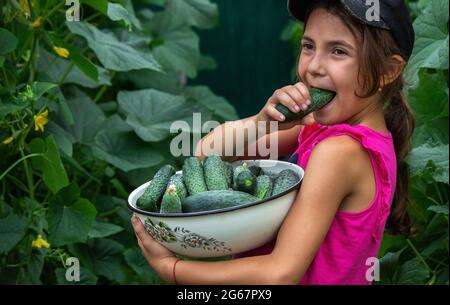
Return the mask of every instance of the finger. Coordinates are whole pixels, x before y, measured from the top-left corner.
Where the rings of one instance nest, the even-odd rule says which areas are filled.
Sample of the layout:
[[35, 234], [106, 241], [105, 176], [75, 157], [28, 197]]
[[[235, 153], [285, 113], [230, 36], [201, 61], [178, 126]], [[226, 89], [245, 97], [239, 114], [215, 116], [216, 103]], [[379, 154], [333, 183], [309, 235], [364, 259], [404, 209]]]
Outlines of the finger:
[[297, 83], [293, 85], [299, 92], [300, 92], [307, 103], [309, 105], [311, 102], [311, 96], [310, 98], [309, 90], [304, 83], [300, 82]]
[[139, 240], [141, 240], [143, 243], [147, 238], [148, 240], [149, 235], [145, 229], [145, 228], [139, 218], [135, 216], [132, 216], [131, 220], [135, 233]]
[[280, 103], [287, 107], [291, 112], [298, 113], [296, 112], [300, 111], [295, 108], [298, 107], [297, 103], [285, 92], [281, 90], [277, 90], [274, 94], [275, 99]]
[[308, 106], [307, 101], [307, 100], [296, 86], [289, 86], [283, 91], [285, 92], [293, 99], [296, 104], [297, 105], [295, 106], [299, 108], [294, 108], [299, 110], [295, 111], [298, 112], [301, 110], [306, 111]]
[[285, 116], [280, 112], [277, 110], [276, 109], [274, 104], [269, 104], [266, 109], [266, 114], [270, 117], [276, 120], [281, 122], [285, 120]]

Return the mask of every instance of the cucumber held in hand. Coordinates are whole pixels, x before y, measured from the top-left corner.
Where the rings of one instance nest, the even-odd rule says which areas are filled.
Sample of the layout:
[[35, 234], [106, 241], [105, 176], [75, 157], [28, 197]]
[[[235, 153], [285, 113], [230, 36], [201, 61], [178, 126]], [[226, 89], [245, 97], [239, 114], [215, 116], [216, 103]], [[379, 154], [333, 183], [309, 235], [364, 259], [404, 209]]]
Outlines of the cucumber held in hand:
[[254, 195], [260, 199], [264, 199], [270, 197], [272, 193], [273, 187], [273, 182], [271, 178], [267, 175], [261, 175], [257, 177], [256, 182], [256, 188], [254, 194]]
[[183, 179], [187, 188], [189, 195], [194, 195], [203, 192], [207, 191], [207, 188], [204, 176], [204, 171], [203, 166], [199, 159], [195, 157], [188, 157], [184, 162], [182, 170], [183, 170]]
[[323, 107], [331, 101], [335, 96], [335, 92], [324, 89], [315, 88], [311, 88], [309, 91], [311, 98], [311, 104], [309, 105], [307, 110], [298, 112], [299, 113], [294, 113], [285, 106], [279, 103], [275, 108], [285, 116], [285, 122], [288, 122], [296, 120], [300, 120], [309, 114]]
[[236, 182], [237, 190], [251, 194], [253, 194], [256, 188], [256, 176], [248, 169], [244, 169], [237, 175]]
[[297, 183], [300, 179], [296, 173], [293, 170], [289, 169], [285, 169], [280, 172], [277, 177], [274, 183], [273, 191], [272, 192], [272, 196], [279, 194], [283, 192], [291, 187]]
[[204, 160], [203, 165], [206, 185], [209, 190], [228, 190], [228, 185], [226, 169], [220, 156], [216, 155], [210, 155]]
[[214, 191], [210, 191], [199, 193], [195, 195], [187, 197], [182, 203], [182, 208], [183, 212], [188, 213], [194, 212], [209, 211], [219, 209], [232, 207], [248, 203], [259, 201], [258, 198], [247, 193], [243, 192], [227, 190], [216, 190]]
[[181, 200], [177, 193], [176, 185], [170, 184], [163, 196], [160, 211], [160, 213], [182, 213], [182, 205]]
[[165, 191], [171, 176], [175, 173], [175, 169], [170, 165], [165, 165], [158, 170], [151, 181], [149, 185], [145, 190], [143, 194], [138, 198], [137, 203], [137, 207], [144, 210], [151, 212], [159, 212], [159, 203]]

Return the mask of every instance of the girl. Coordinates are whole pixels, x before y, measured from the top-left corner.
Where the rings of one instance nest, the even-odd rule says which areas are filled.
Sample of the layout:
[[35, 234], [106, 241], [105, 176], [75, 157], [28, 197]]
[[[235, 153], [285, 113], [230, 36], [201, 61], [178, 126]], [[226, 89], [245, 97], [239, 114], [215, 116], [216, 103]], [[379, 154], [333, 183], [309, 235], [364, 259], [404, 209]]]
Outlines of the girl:
[[[287, 5], [291, 14], [305, 23], [297, 71], [300, 82], [275, 91], [259, 113], [244, 120], [263, 121], [278, 120], [280, 124], [279, 137], [279, 155], [285, 155], [293, 151], [292, 159], [305, 169], [305, 175], [298, 195], [279, 231], [276, 240], [258, 249], [236, 255], [233, 260], [214, 262], [184, 261], [152, 239], [138, 219], [133, 216], [132, 221], [142, 252], [153, 269], [168, 282], [186, 284], [369, 284], [373, 281], [368, 270], [377, 255], [386, 223], [394, 233], [408, 233], [409, 224], [406, 212], [408, 177], [404, 160], [409, 151], [414, 124], [413, 115], [402, 92], [402, 73], [412, 50], [414, 34], [403, 0], [381, 1], [379, 16], [382, 20], [367, 20], [365, 1], [328, 0], [318, 1], [290, 0]], [[305, 110], [310, 103], [308, 90], [312, 86], [336, 91], [336, 96], [331, 103], [299, 122], [283, 123], [284, 117], [274, 108], [279, 102], [295, 112]], [[201, 140], [198, 150], [211, 144], [231, 122], [218, 127]], [[221, 147], [215, 152], [221, 154], [225, 149]], [[267, 141], [266, 135], [257, 141]]]

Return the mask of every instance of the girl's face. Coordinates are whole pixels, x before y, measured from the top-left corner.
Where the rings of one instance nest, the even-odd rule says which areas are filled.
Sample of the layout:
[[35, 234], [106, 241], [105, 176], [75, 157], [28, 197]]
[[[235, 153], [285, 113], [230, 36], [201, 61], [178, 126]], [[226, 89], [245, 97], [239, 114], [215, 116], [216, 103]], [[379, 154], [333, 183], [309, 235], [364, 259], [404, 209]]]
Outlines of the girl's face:
[[368, 98], [359, 98], [355, 93], [362, 95], [363, 91], [358, 82], [359, 65], [358, 60], [358, 42], [352, 33], [338, 17], [331, 14], [324, 9], [320, 8], [314, 10], [310, 16], [301, 43], [301, 52], [298, 69], [299, 77], [307, 86], [328, 89], [336, 92], [336, 97], [327, 105], [314, 113], [314, 119], [321, 124], [328, 125], [343, 123], [355, 123], [362, 120], [362, 116], [376, 100], [375, 96]]

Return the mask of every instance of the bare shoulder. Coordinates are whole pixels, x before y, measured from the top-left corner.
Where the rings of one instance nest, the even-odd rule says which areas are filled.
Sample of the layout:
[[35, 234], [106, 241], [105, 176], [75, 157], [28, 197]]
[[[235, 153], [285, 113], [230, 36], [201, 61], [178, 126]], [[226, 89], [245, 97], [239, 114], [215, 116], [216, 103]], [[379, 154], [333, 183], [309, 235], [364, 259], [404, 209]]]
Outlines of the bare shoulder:
[[345, 175], [347, 182], [352, 183], [364, 175], [368, 164], [370, 167], [371, 162], [367, 152], [360, 142], [350, 136], [344, 135], [337, 136], [328, 138], [318, 143], [313, 150], [308, 163], [308, 167], [323, 168], [321, 169], [327, 168], [337, 177]]

